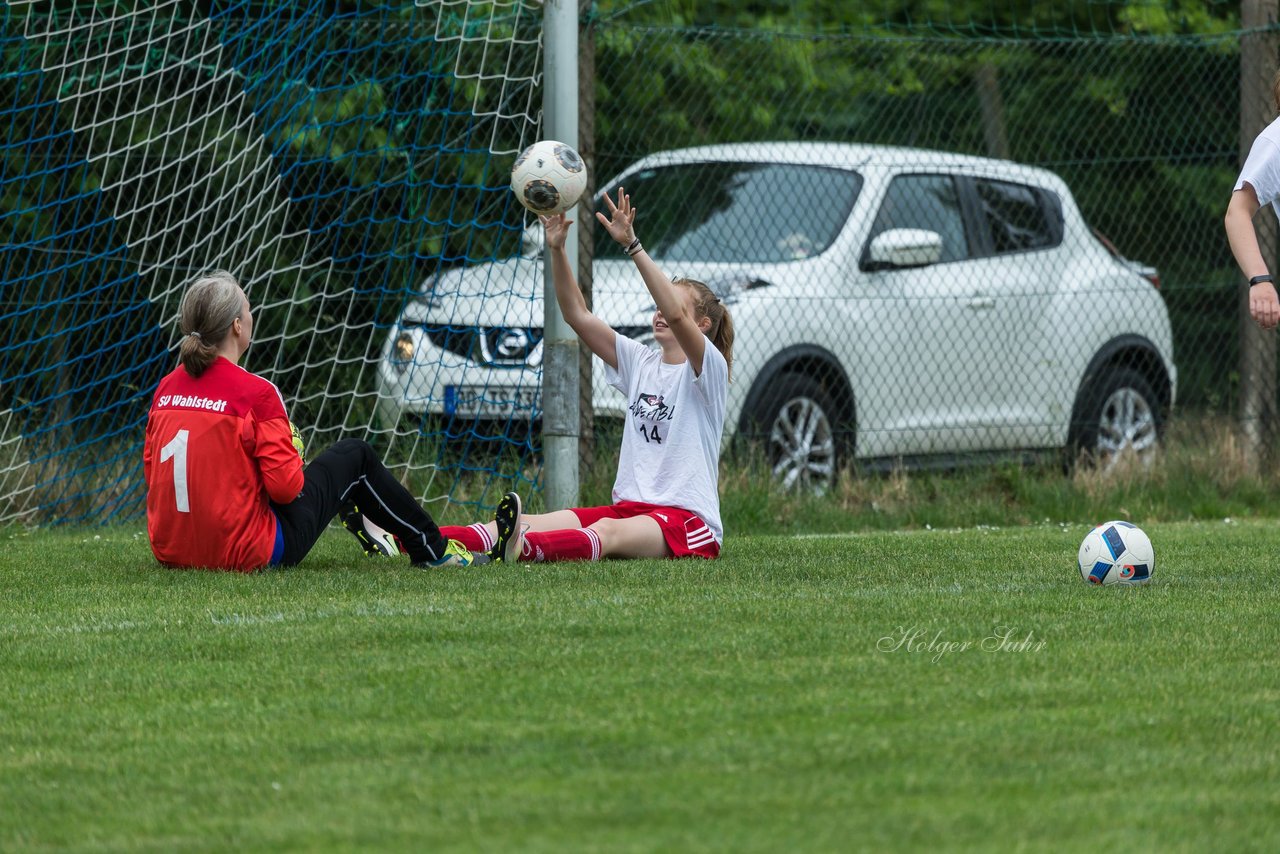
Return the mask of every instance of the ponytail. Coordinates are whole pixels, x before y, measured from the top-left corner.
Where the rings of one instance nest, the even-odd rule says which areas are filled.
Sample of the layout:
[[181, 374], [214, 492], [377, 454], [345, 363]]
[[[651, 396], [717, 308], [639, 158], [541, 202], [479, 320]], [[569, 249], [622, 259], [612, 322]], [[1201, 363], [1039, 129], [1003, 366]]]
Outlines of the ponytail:
[[732, 318], [726, 306], [705, 283], [691, 279], [680, 277], [673, 280], [673, 285], [690, 287], [694, 294], [695, 317], [708, 317], [711, 321], [711, 325], [706, 334], [712, 343], [725, 359], [730, 379], [732, 374], [732, 350], [735, 332]]
[[243, 305], [243, 292], [234, 276], [225, 271], [215, 271], [198, 277], [187, 289], [180, 308], [180, 330], [184, 333], [179, 348], [179, 362], [191, 377], [198, 378], [216, 361], [220, 346], [230, 332], [232, 322], [240, 315]]

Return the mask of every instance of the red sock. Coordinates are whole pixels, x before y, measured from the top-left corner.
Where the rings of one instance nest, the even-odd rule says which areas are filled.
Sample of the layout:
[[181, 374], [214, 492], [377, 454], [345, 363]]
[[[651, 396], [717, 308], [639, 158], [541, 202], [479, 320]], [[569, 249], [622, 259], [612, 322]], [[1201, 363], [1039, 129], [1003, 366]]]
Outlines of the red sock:
[[476, 523], [468, 526], [442, 526], [440, 530], [442, 535], [447, 539], [458, 540], [466, 548], [471, 551], [482, 552], [486, 551], [493, 546], [492, 538], [484, 524]]
[[545, 532], [529, 532], [525, 534], [524, 548], [520, 560], [542, 562], [546, 561], [587, 560], [597, 561], [601, 559], [601, 544], [595, 530], [585, 529], [567, 529]]

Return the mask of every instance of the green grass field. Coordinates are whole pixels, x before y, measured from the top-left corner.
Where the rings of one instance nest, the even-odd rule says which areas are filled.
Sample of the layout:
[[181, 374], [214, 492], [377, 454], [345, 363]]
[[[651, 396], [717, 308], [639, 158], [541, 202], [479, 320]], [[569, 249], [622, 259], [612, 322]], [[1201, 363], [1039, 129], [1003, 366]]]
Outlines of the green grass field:
[[623, 562], [428, 572], [363, 559], [340, 531], [330, 531], [300, 569], [254, 576], [161, 570], [138, 529], [4, 533], [0, 639], [0, 850], [1012, 850], [1278, 850], [1280, 842], [1280, 747], [1277, 743], [1280, 524], [1262, 521], [1147, 524], [1158, 554], [1155, 582], [1143, 589], [1095, 588], [1082, 584], [1073, 562], [1084, 524], [864, 533], [844, 537], [733, 537], [718, 562]]

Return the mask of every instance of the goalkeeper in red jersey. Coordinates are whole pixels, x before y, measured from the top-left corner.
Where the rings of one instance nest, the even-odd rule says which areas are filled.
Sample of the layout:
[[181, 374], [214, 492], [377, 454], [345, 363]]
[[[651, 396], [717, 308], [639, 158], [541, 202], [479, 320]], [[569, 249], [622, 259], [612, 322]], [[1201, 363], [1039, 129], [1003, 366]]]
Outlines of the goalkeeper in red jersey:
[[247, 572], [264, 567], [296, 565], [310, 550], [330, 521], [339, 514], [368, 554], [389, 554], [397, 550], [396, 539], [415, 566], [467, 566], [485, 559], [443, 536], [431, 517], [383, 465], [366, 442], [353, 439], [340, 440], [304, 467], [301, 440], [289, 419], [277, 386], [238, 365], [252, 339], [253, 319], [247, 297], [232, 274], [220, 271], [198, 277], [185, 292], [180, 313], [179, 365], [159, 383], [149, 412], [143, 453], [149, 541], [156, 558], [166, 566], [215, 568]]

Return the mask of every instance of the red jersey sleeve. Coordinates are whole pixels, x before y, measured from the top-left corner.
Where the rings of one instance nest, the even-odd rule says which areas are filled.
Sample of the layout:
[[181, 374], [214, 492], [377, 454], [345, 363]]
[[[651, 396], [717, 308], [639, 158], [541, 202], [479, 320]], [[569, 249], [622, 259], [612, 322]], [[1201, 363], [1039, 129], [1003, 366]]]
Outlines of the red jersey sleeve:
[[271, 500], [279, 504], [291, 503], [302, 490], [304, 481], [302, 460], [293, 444], [289, 420], [282, 407], [278, 406], [279, 414], [275, 413], [276, 406], [268, 404], [262, 413], [251, 412], [244, 420], [244, 434], [242, 438], [249, 453], [257, 462], [264, 486]]

